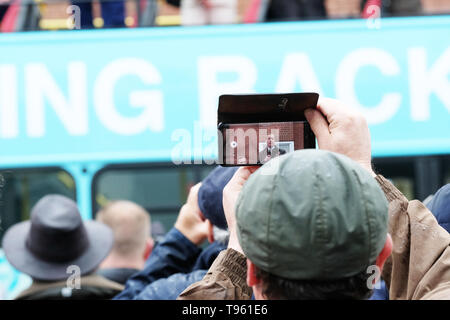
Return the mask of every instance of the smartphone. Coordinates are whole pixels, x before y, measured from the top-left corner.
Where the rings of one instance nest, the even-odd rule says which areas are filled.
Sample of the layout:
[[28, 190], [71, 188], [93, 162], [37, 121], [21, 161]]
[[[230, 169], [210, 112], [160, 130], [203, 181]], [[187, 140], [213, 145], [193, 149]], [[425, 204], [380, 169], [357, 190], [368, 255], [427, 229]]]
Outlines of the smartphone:
[[315, 148], [315, 136], [309, 124], [304, 116], [304, 109], [309, 108], [316, 108], [318, 95], [314, 93], [296, 93], [294, 94], [235, 95], [228, 95], [219, 97], [218, 129], [219, 141], [219, 163], [223, 166], [233, 166], [262, 165], [274, 158], [300, 149]]

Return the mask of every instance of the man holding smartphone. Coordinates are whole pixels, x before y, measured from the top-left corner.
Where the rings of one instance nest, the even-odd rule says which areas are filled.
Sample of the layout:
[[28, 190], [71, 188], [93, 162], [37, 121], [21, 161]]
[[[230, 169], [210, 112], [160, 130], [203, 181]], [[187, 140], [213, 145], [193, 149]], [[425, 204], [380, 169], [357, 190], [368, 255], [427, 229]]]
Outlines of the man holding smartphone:
[[224, 189], [223, 203], [230, 234], [228, 249], [220, 254], [202, 281], [191, 285], [180, 295], [178, 299], [249, 299], [253, 295], [257, 299], [367, 299], [381, 273], [389, 290], [389, 299], [450, 299], [450, 234], [440, 226], [431, 212], [418, 200], [410, 201], [384, 177], [373, 172], [371, 164], [370, 134], [365, 117], [334, 99], [320, 99], [316, 109], [306, 109], [305, 115], [317, 138], [320, 150], [299, 150], [280, 160], [279, 170], [270, 176], [263, 173], [265, 166], [240, 168]]

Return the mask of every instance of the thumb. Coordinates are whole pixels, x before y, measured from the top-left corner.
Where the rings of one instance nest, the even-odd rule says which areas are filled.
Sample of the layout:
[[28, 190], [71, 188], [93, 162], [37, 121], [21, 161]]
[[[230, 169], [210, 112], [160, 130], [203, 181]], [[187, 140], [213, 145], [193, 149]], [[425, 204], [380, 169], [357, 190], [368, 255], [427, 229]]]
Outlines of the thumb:
[[243, 166], [238, 169], [234, 174], [232, 178], [228, 183], [230, 186], [234, 186], [239, 188], [239, 190], [243, 186], [253, 172], [254, 173], [259, 167], [257, 166]]
[[305, 116], [313, 131], [317, 139], [318, 143], [320, 149], [326, 149], [331, 143], [331, 135], [329, 129], [329, 124], [325, 117], [319, 110], [310, 108], [304, 111]]

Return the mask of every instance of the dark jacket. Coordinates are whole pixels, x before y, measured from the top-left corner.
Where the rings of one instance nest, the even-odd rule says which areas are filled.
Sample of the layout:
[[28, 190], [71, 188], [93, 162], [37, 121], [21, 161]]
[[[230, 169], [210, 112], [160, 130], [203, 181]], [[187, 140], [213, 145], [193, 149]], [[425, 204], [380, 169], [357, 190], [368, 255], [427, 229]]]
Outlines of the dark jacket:
[[[393, 249], [390, 257], [383, 268], [382, 276], [389, 291], [390, 300], [450, 299], [450, 234], [439, 225], [435, 217], [421, 202], [416, 200], [410, 201], [384, 177], [378, 175], [376, 179], [385, 194], [389, 204], [389, 220], [388, 231], [391, 235], [393, 240]], [[190, 286], [182, 292], [178, 299], [183, 300], [193, 300], [225, 299], [234, 300], [239, 299], [246, 300], [251, 298], [251, 290], [246, 283], [246, 259], [244, 255], [232, 249], [227, 249], [220, 254], [208, 272], [202, 280]]]
[[429, 209], [435, 216], [440, 226], [441, 226], [449, 232], [450, 232], [450, 183], [449, 183], [439, 189], [434, 195], [431, 200], [427, 205]]
[[32, 285], [27, 289], [21, 292], [14, 300], [108, 300], [114, 297], [118, 293], [122, 291], [124, 287], [121, 285], [96, 274], [89, 275], [83, 276], [80, 279], [80, 289], [73, 289], [69, 288], [66, 281], [52, 282], [43, 282], [33, 281]]
[[187, 287], [191, 284], [201, 280], [219, 253], [226, 248], [225, 246], [216, 242], [203, 249], [199, 248], [174, 227], [166, 235], [161, 242], [156, 245], [152, 253], [147, 261], [144, 269], [130, 278], [126, 283], [125, 289], [113, 299], [117, 300], [174, 300]]
[[368, 299], [371, 300], [389, 300], [389, 291], [387, 287], [386, 286], [386, 282], [385, 284], [384, 280], [380, 280], [378, 284], [379, 285], [378, 289], [377, 287], [374, 288], [372, 296]]
[[97, 273], [105, 278], [120, 284], [125, 285], [126, 282], [131, 276], [140, 271], [139, 269], [127, 268], [106, 268], [104, 269], [98, 269]]
[[265, 162], [266, 155], [267, 157], [270, 152], [271, 159], [280, 155], [280, 149], [276, 146], [274, 146], [271, 150], [271, 152], [268, 151], [268, 147], [267, 146], [262, 150], [260, 151], [258, 155], [258, 159], [260, 163], [265, 163], [266, 161]]

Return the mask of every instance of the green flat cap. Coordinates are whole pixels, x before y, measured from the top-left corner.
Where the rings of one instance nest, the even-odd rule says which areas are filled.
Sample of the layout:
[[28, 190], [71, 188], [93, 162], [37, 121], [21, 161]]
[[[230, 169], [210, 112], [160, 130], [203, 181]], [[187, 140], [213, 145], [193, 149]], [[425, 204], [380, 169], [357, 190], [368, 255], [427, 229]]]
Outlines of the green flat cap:
[[271, 274], [289, 279], [320, 280], [338, 279], [355, 275], [365, 270], [375, 262], [386, 241], [388, 218], [388, 204], [385, 196], [375, 179], [361, 166], [346, 156], [326, 151], [307, 149], [293, 152], [279, 157], [278, 169], [275, 174], [265, 174], [263, 169], [269, 162], [250, 176], [238, 198], [236, 210], [238, 238], [245, 254], [257, 267]]

